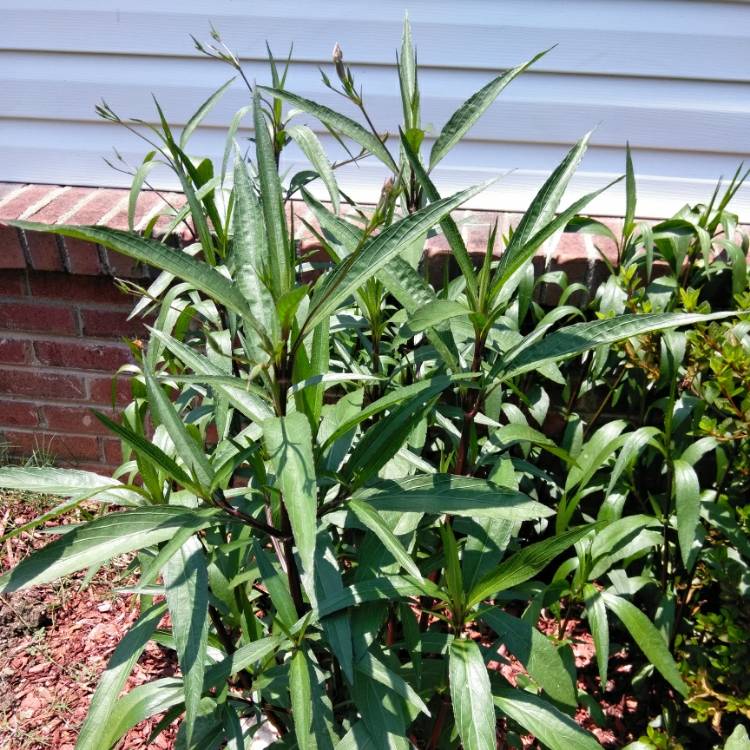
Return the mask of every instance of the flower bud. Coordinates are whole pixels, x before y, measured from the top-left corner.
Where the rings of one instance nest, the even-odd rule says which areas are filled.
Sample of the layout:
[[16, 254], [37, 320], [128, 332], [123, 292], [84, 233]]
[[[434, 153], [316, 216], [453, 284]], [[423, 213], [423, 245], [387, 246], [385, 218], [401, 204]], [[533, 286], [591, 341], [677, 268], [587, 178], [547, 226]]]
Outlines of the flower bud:
[[343, 83], [347, 78], [346, 70], [343, 61], [343, 52], [338, 42], [337, 42], [334, 47], [332, 55], [333, 62], [335, 66], [337, 74]]

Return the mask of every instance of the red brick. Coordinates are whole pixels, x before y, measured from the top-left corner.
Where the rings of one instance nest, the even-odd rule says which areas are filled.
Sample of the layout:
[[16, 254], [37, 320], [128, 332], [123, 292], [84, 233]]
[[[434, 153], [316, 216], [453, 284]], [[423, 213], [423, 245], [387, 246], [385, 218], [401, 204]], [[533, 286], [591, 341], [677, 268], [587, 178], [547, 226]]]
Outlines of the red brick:
[[0, 226], [0, 268], [15, 269], [25, 269], [27, 264], [18, 237], [18, 231], [13, 227]]
[[21, 184], [15, 183], [0, 182], [0, 199], [1, 201], [4, 197], [17, 190], [21, 187]]
[[27, 291], [26, 273], [22, 270], [0, 270], [0, 297], [4, 297], [25, 296]]
[[86, 391], [83, 378], [73, 374], [50, 373], [40, 372], [26, 368], [0, 368], [0, 392], [8, 395], [29, 396], [36, 398], [65, 399], [72, 399], [81, 400], [86, 398]]
[[97, 419], [90, 408], [86, 406], [67, 406], [44, 404], [41, 409], [45, 425], [49, 430], [70, 433], [77, 433], [111, 435], [110, 431]]
[[35, 298], [60, 299], [69, 300], [79, 303], [99, 303], [109, 305], [126, 305], [131, 304], [132, 298], [122, 293], [116, 286], [112, 279], [107, 277], [86, 276], [81, 277], [74, 274], [52, 273], [29, 274], [30, 295]]
[[63, 271], [63, 266], [62, 257], [56, 236], [52, 234], [36, 232], [25, 232], [26, 240], [33, 269], [39, 271]]
[[[90, 404], [111, 406], [112, 400], [113, 377], [88, 377], [89, 397]], [[116, 392], [115, 403], [118, 405], [124, 405], [130, 402], [132, 396], [128, 378], [119, 376], [116, 380]]]
[[60, 223], [60, 220], [88, 195], [92, 192], [92, 188], [72, 187], [65, 191], [28, 218], [33, 221], [48, 224]]
[[39, 421], [38, 410], [35, 404], [28, 402], [16, 402], [5, 399], [0, 409], [0, 430], [4, 427], [35, 427], [39, 425]]
[[122, 200], [127, 191], [120, 189], [96, 189], [97, 195], [83, 206], [66, 220], [66, 223], [90, 225], [97, 224], [101, 219], [105, 215], [114, 208], [117, 203]]
[[89, 336], [114, 338], [142, 336], [146, 333], [144, 324], [140, 318], [128, 320], [128, 311], [116, 311], [81, 308], [81, 315], [83, 336]]
[[98, 438], [90, 435], [74, 435], [34, 430], [29, 431], [19, 430], [2, 430], [4, 441], [9, 444], [11, 453], [29, 455], [35, 450], [41, 450], [50, 455], [56, 463], [75, 463], [79, 460], [94, 461], [99, 461], [101, 457], [101, 451]]
[[112, 373], [125, 363], [132, 361], [129, 351], [126, 346], [99, 344], [90, 343], [84, 340], [71, 340], [67, 341], [34, 341], [34, 351], [39, 362], [47, 366], [60, 367], [88, 370], [98, 370]]
[[114, 439], [103, 439], [102, 441], [105, 461], [112, 465], [116, 466], [123, 462], [122, 451], [121, 441]]
[[0, 363], [7, 364], [26, 364], [29, 360], [29, 350], [30, 346], [28, 342], [20, 339], [12, 339], [0, 337]]
[[0, 221], [17, 219], [31, 206], [41, 201], [53, 191], [58, 189], [58, 186], [44, 185], [30, 185], [18, 195], [0, 207]]
[[72, 307], [15, 302], [0, 302], [0, 330], [21, 331], [76, 335], [78, 331], [78, 326]]
[[97, 245], [74, 238], [64, 238], [65, 247], [66, 247], [70, 271], [72, 274], [93, 275], [98, 275], [103, 273], [100, 262]]

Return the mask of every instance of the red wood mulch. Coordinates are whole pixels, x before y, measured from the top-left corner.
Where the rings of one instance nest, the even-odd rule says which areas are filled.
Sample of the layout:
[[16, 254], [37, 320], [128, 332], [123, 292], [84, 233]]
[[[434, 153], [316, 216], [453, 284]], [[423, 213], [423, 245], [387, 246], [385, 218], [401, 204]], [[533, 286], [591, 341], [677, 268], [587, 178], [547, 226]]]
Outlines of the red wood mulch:
[[[55, 585], [46, 585], [0, 597], [0, 748], [7, 750], [72, 750], [100, 676], [113, 650], [138, 615], [136, 596], [113, 595], [113, 587], [125, 585], [124, 563], [101, 569], [87, 588], [81, 588], [83, 575], [72, 576]], [[126, 690], [156, 678], [175, 674], [177, 664], [167, 651], [149, 643], [126, 685]], [[14, 495], [0, 498], [0, 536], [37, 516], [41, 508], [39, 500]], [[0, 554], [0, 570], [8, 570], [35, 548], [46, 545], [53, 537], [36, 531], [6, 541]], [[150, 747], [165, 750], [173, 747], [176, 730], [173, 726], [149, 745], [148, 738], [159, 717], [132, 728], [121, 745], [128, 750]]]

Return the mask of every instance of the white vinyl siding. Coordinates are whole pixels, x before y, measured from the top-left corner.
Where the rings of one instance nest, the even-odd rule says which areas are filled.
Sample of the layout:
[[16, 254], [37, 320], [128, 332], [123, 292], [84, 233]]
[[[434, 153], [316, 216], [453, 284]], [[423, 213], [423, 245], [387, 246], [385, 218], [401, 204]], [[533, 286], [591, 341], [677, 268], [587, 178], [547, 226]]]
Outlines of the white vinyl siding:
[[[322, 85], [318, 66], [328, 66], [332, 47], [339, 41], [379, 128], [395, 133], [401, 115], [394, 61], [405, 7], [409, 10], [419, 57], [423, 120], [437, 131], [462, 101], [501, 70], [513, 67], [547, 46], [558, 45], [502, 93], [499, 100], [435, 172], [443, 194], [486, 178], [504, 175], [473, 206], [514, 211], [522, 209], [570, 144], [595, 127], [592, 145], [571, 188], [570, 197], [601, 186], [624, 170], [624, 142], [631, 144], [639, 182], [639, 216], [666, 216], [684, 203], [708, 199], [719, 176], [729, 177], [750, 151], [750, 4], [743, 2], [704, 2], [682, 0], [377, 0], [261, 2], [257, 0], [66, 0], [0, 0], [0, 180], [82, 185], [126, 185], [129, 179], [104, 164], [114, 147], [135, 165], [147, 148], [123, 129], [97, 119], [93, 108], [103, 97], [119, 115], [154, 121], [153, 92], [173, 125], [179, 128], [212, 90], [233, 75], [231, 69], [196, 53], [189, 34], [206, 41], [211, 22], [246, 63], [248, 78], [266, 84], [265, 41], [280, 58], [295, 44], [288, 86], [294, 92], [357, 115]], [[192, 140], [192, 152], [222, 158], [225, 130], [234, 112], [248, 102], [247, 90], [237, 81]], [[375, 198], [385, 172], [372, 160], [341, 173], [344, 188], [360, 199]], [[625, 211], [619, 186], [598, 198], [592, 212], [619, 216]], [[750, 216], [750, 188], [744, 188], [733, 205], [746, 222]], [[335, 155], [340, 151], [314, 119], [304, 117]], [[302, 169], [303, 159], [290, 148], [290, 168]], [[154, 179], [163, 187], [174, 186], [164, 174]]]

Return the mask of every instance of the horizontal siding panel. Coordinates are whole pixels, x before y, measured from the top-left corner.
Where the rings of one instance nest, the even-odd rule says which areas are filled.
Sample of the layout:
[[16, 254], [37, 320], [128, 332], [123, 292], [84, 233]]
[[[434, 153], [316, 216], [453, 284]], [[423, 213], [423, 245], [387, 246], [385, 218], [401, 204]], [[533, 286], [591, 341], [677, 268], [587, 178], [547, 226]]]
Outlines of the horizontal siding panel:
[[[729, 176], [750, 151], [750, 2], [701, 2], [694, 0], [466, 0], [461, 2], [413, 0], [409, 5], [420, 62], [423, 122], [432, 126], [432, 137], [457, 107], [497, 71], [516, 65], [547, 46], [559, 45], [507, 89], [459, 147], [440, 166], [435, 175], [444, 193], [515, 169], [474, 202], [476, 206], [520, 211], [571, 143], [594, 127], [593, 145], [571, 187], [570, 198], [603, 185], [623, 170], [625, 141], [632, 144], [639, 180], [639, 214], [665, 216], [685, 203], [708, 199], [718, 176]], [[131, 0], [122, 6], [110, 0], [0, 0], [0, 180], [122, 186], [129, 178], [108, 168], [102, 159], [115, 147], [136, 165], [147, 149], [123, 130], [97, 120], [93, 107], [104, 97], [120, 115], [153, 121], [153, 91], [176, 127], [184, 124], [198, 105], [233, 71], [196, 53], [188, 35], [206, 39], [211, 21], [246, 61], [249, 80], [266, 81], [265, 39], [281, 57], [293, 40], [295, 61], [288, 79], [290, 90], [345, 110], [346, 103], [323, 88], [317, 66], [329, 64], [332, 43], [338, 40], [355, 72], [378, 128], [394, 132], [402, 114], [393, 60], [400, 38], [404, 0], [254, 3], [231, 0]], [[222, 158], [225, 129], [233, 113], [248, 101], [247, 91], [237, 82], [194, 136], [195, 153]], [[374, 197], [385, 174], [375, 162], [341, 173], [343, 186], [361, 200]], [[591, 211], [622, 215], [625, 205], [619, 186], [600, 198]], [[743, 188], [733, 206], [748, 220], [750, 190]], [[303, 118], [319, 132], [333, 155], [338, 148], [313, 119]], [[168, 174], [153, 174], [159, 187], [175, 187]], [[290, 149], [288, 167], [303, 168], [303, 160]]]
[[[34, 181], [60, 184], [128, 186], [127, 176], [113, 170], [103, 161], [102, 154], [111, 157], [113, 145], [130, 164], [137, 164], [143, 153], [135, 137], [110, 124], [61, 123], [37, 121], [20, 125], [0, 121], [0, 162], [3, 166], [3, 178], [12, 181]], [[478, 208], [518, 211], [526, 208], [530, 199], [565, 153], [566, 147], [561, 145], [471, 142], [463, 145], [449, 155], [435, 170], [435, 180], [444, 195], [486, 179], [501, 176], [498, 182], [476, 198], [471, 205]], [[740, 155], [636, 150], [633, 154], [639, 179], [639, 215], [660, 217], [671, 214], [687, 203], [708, 200], [719, 175], [731, 176], [740, 161]], [[588, 152], [568, 191], [567, 198], [570, 202], [584, 193], [603, 186], [624, 170], [624, 149], [593, 146]], [[342, 188], [358, 200], [371, 201], [386, 175], [384, 169], [373, 160], [339, 171]], [[197, 155], [215, 155], [218, 169], [224, 146], [223, 133], [216, 128], [195, 133], [192, 152]], [[603, 215], [622, 215], [625, 211], [621, 186], [616, 186], [592, 203], [591, 212]], [[293, 171], [309, 168], [291, 146], [283, 166]], [[750, 187], [744, 187], [736, 197], [734, 207], [747, 215], [750, 204]], [[153, 172], [151, 176], [155, 184], [165, 189], [178, 187], [171, 175]], [[324, 146], [335, 156], [339, 154], [336, 144], [323, 137]], [[686, 160], [691, 163], [691, 178], [682, 177]], [[65, 150], [54, 146], [61, 142], [66, 144]], [[324, 198], [325, 193], [317, 189], [317, 194]]]
[[[422, 60], [428, 66], [494, 69], [508, 67], [542, 49], [557, 44], [557, 49], [540, 63], [540, 70], [597, 74], [692, 78], [745, 81], [748, 77], [748, 43], [750, 35], [746, 6], [734, 3], [699, 3], [674, 0], [602, 0], [507, 2], [486, 1], [429, 3], [425, 0], [409, 4]], [[176, 7], [173, 1], [135, 2], [107, 7], [97, 0], [72, 0], [63, 7], [49, 1], [3, 2], [0, 47], [8, 49], [185, 56], [196, 55], [189, 37], [207, 38], [211, 22], [219, 29], [230, 46], [243, 57], [263, 57], [266, 39], [280, 52], [294, 41], [297, 60], [318, 61], [328, 59], [333, 43], [339, 40], [351, 62], [391, 65], [398, 42], [404, 2], [329, 1], [316, 4], [298, 1], [270, 4], [249, 4], [245, 12], [232, 0], [189, 0]]]

